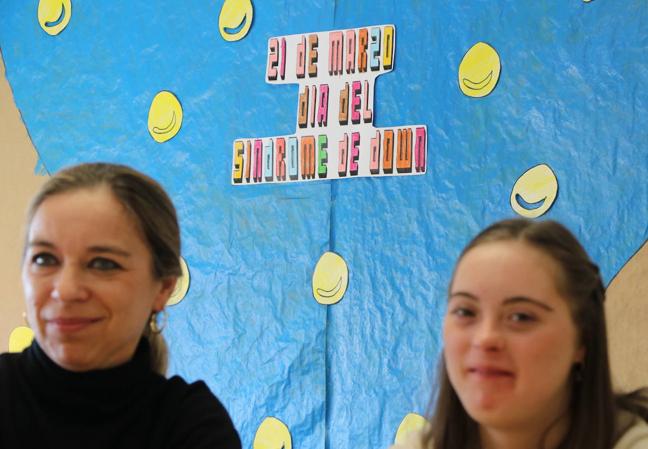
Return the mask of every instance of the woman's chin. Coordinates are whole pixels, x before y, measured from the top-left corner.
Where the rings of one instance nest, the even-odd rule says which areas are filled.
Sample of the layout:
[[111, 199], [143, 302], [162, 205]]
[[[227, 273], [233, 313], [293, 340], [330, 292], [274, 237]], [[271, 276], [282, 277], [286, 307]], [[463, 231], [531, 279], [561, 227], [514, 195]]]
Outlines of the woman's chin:
[[517, 420], [521, 413], [517, 408], [503, 397], [495, 395], [481, 395], [464, 405], [469, 415], [479, 424], [488, 426], [505, 427]]
[[99, 368], [92, 360], [91, 353], [86, 346], [76, 343], [67, 343], [57, 345], [53, 347], [42, 346], [44, 350], [50, 359], [60, 367], [70, 371], [79, 372], [88, 371]]

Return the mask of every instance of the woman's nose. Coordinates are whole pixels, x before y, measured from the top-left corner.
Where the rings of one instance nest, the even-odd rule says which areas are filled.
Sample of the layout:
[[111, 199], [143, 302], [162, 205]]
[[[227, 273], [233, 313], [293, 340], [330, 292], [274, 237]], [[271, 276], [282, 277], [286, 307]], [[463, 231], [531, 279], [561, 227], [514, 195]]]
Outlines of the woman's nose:
[[61, 301], [84, 301], [89, 297], [87, 287], [83, 279], [83, 273], [78, 268], [67, 265], [63, 265], [55, 278], [52, 293], [52, 297]]
[[487, 351], [494, 351], [501, 350], [504, 344], [503, 334], [497, 321], [494, 319], [487, 318], [489, 319], [483, 319], [479, 324], [473, 338], [473, 345], [478, 348]]

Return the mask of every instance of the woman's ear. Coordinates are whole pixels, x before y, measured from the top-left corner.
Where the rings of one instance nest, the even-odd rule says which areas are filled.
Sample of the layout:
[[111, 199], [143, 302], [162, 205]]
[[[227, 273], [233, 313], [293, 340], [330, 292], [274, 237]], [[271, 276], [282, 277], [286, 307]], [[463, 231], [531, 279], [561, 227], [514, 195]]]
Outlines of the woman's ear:
[[581, 364], [585, 363], [584, 362], [586, 353], [586, 349], [584, 345], [581, 345], [576, 351], [574, 358], [574, 363]]
[[173, 292], [176, 286], [178, 278], [175, 276], [169, 276], [161, 279], [160, 289], [156, 297], [153, 305], [154, 311], [161, 311], [165, 306], [169, 298]]

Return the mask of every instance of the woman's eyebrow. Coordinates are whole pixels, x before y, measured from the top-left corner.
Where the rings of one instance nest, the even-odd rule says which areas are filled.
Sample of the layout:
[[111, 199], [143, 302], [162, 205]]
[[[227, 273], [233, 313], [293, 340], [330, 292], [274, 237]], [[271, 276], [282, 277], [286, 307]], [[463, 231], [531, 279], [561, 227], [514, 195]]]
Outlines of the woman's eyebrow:
[[109, 245], [100, 245], [98, 246], [93, 246], [89, 248], [89, 251], [95, 253], [106, 254], [104, 253], [119, 255], [125, 257], [130, 257], [131, 253], [121, 248]]
[[520, 303], [527, 303], [535, 305], [544, 309], [550, 312], [554, 312], [554, 309], [543, 301], [529, 297], [523, 296], [514, 296], [516, 297], [511, 297], [504, 300], [503, 303], [505, 305]]
[[[521, 303], [527, 303], [535, 305], [541, 308], [550, 312], [555, 311], [552, 307], [540, 300], [525, 296], [516, 296], [507, 298], [503, 301], [502, 305], [507, 305]], [[478, 301], [478, 297], [470, 292], [460, 291], [450, 293], [449, 300], [450, 300], [456, 297], [459, 297], [474, 301]]]
[[48, 241], [44, 240], [34, 240], [27, 243], [30, 248], [33, 247], [40, 247], [55, 248], [54, 244]]
[[[96, 245], [88, 248], [89, 251], [93, 253], [105, 253], [119, 255], [125, 257], [130, 257], [131, 253], [125, 250], [115, 246], [107, 245]], [[28, 243], [28, 247], [38, 247], [55, 248], [54, 244], [48, 241], [44, 240], [35, 240]]]
[[463, 291], [455, 291], [457, 292], [452, 292], [449, 296], [449, 300], [454, 298], [455, 297], [460, 297], [476, 301], [478, 300], [477, 296], [471, 293]]

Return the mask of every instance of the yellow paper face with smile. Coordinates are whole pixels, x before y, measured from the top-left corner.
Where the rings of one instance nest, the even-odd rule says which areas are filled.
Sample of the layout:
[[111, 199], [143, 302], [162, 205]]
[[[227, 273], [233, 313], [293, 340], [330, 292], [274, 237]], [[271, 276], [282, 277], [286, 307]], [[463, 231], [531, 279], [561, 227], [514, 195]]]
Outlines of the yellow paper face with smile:
[[514, 211], [520, 215], [527, 218], [536, 218], [546, 213], [553, 204], [557, 196], [558, 190], [558, 182], [556, 177], [550, 167], [544, 164], [540, 164], [527, 170], [516, 182], [511, 192], [510, 203]]
[[394, 444], [403, 444], [407, 441], [408, 437], [412, 432], [416, 432], [422, 430], [425, 426], [427, 422], [424, 417], [416, 413], [408, 413], [401, 422], [399, 426], [395, 437]]
[[31, 328], [24, 326], [17, 326], [11, 333], [9, 339], [9, 352], [14, 353], [21, 352], [26, 348], [31, 345], [34, 337], [34, 334]]
[[57, 35], [67, 27], [71, 17], [71, 0], [40, 0], [38, 8], [38, 20], [41, 27], [45, 32], [51, 35]]
[[257, 430], [253, 443], [253, 449], [292, 449], [292, 445], [291, 436], [288, 428], [283, 422], [276, 418], [272, 417], [266, 417]]
[[348, 283], [348, 268], [346, 263], [342, 257], [332, 252], [325, 252], [320, 258], [315, 268], [312, 279], [312, 286], [314, 298], [321, 304], [326, 305], [334, 304], [340, 301], [345, 294]]
[[190, 275], [188, 267], [184, 258], [180, 257], [180, 264], [182, 273], [180, 277], [178, 277], [177, 282], [174, 289], [165, 305], [170, 306], [177, 304], [183, 300], [187, 293], [189, 288], [190, 282]]
[[249, 31], [253, 20], [253, 8], [251, 0], [225, 0], [219, 16], [219, 31], [222, 37], [227, 41], [237, 41], [243, 39]]
[[182, 107], [176, 96], [172, 93], [167, 91], [160, 91], [154, 98], [149, 109], [148, 122], [148, 129], [154, 140], [160, 143], [167, 141], [174, 137], [180, 129], [182, 124], [183, 114]]
[[498, 83], [501, 68], [499, 56], [493, 47], [483, 42], [478, 42], [465, 54], [460, 64], [458, 72], [458, 80], [461, 91], [466, 95], [470, 97], [483, 97], [489, 95]]

